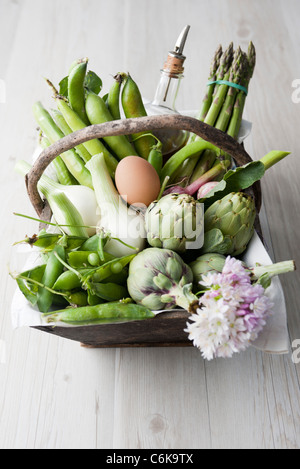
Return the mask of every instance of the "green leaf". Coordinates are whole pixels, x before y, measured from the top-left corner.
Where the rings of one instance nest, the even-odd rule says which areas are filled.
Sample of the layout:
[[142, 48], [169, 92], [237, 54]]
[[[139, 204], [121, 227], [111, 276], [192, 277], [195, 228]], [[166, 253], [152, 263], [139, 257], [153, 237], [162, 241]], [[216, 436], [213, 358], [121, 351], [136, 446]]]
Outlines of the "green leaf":
[[263, 286], [264, 289], [267, 289], [271, 284], [272, 279], [271, 279], [270, 275], [266, 272], [266, 273], [260, 276], [256, 283], [257, 283]]
[[65, 76], [59, 83], [59, 94], [68, 98], [68, 76]]
[[265, 168], [264, 164], [260, 161], [254, 161], [242, 166], [237, 168], [233, 170], [229, 170], [224, 176], [223, 180], [218, 183], [213, 190], [208, 193], [205, 198], [199, 199], [200, 202], [205, 203], [205, 208], [207, 208], [217, 200], [222, 198], [228, 194], [232, 192], [238, 192], [241, 190], [251, 187], [254, 183], [262, 178], [265, 172]]
[[86, 75], [84, 85], [88, 90], [93, 92], [98, 95], [100, 92], [102, 88], [102, 81], [100, 77], [94, 72], [92, 71], [88, 71]]
[[201, 249], [201, 254], [208, 253], [217, 253], [225, 255], [230, 249], [232, 243], [230, 238], [224, 236], [221, 230], [217, 228], [213, 228], [205, 233], [204, 238], [204, 243]]

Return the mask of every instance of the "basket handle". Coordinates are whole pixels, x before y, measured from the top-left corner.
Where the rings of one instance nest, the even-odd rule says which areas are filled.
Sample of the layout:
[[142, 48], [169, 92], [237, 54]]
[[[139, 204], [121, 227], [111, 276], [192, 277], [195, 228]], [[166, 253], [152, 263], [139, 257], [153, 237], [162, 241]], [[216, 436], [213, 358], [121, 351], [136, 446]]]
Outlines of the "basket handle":
[[[38, 215], [41, 217], [44, 209], [45, 205], [39, 194], [37, 186], [39, 179], [49, 164], [59, 155], [73, 148], [78, 145], [90, 140], [109, 136], [128, 135], [145, 131], [152, 131], [169, 128], [187, 131], [193, 133], [214, 145], [232, 156], [238, 165], [243, 165], [253, 161], [245, 150], [243, 146], [230, 136], [219, 130], [194, 118], [177, 114], [172, 115], [148, 116], [136, 118], [123, 119], [111, 121], [101, 124], [91, 125], [70, 134], [66, 136], [44, 149], [25, 178], [28, 195], [33, 206]], [[260, 187], [256, 184], [255, 197], [259, 212], [260, 204]]]

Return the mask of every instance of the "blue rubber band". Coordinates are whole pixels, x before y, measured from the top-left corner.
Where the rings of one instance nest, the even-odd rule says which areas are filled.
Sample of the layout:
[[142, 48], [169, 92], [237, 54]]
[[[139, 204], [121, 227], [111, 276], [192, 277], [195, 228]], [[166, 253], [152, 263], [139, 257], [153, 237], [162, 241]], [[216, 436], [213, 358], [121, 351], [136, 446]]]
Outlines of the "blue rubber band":
[[233, 87], [242, 91], [247, 95], [248, 94], [248, 90], [244, 86], [231, 82], [224, 80], [217, 80], [215, 81], [209, 81], [207, 84], [207, 86], [209, 86], [213, 84], [222, 84], [229, 85], [227, 86]]

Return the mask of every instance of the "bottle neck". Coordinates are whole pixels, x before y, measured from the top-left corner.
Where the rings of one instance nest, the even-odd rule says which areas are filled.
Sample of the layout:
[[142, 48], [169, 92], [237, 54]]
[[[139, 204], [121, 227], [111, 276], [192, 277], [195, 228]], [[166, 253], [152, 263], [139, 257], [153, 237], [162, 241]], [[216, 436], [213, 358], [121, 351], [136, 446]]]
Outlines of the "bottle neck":
[[161, 76], [152, 104], [158, 106], [165, 107], [174, 111], [176, 111], [176, 100], [183, 75], [182, 73], [170, 73], [169, 71], [161, 70]]

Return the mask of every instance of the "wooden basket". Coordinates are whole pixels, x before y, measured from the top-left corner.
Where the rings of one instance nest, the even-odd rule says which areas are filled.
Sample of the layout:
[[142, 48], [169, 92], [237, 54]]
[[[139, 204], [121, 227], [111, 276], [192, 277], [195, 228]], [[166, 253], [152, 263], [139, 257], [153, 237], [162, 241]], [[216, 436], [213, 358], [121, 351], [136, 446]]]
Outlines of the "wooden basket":
[[[253, 161], [245, 150], [244, 146], [225, 133], [194, 118], [181, 115], [162, 115], [160, 116], [149, 116], [132, 119], [123, 119], [96, 125], [92, 125], [66, 136], [45, 149], [41, 154], [25, 178], [28, 195], [37, 214], [43, 221], [50, 221], [51, 211], [47, 202], [41, 199], [37, 186], [39, 179], [49, 164], [59, 155], [87, 141], [97, 138], [120, 135], [128, 135], [145, 131], [153, 131], [163, 129], [175, 129], [184, 130], [195, 134], [231, 155], [238, 167]], [[122, 323], [71, 327], [51, 326], [35, 326], [34, 328], [79, 342], [83, 345], [89, 347], [111, 347], [192, 346], [191, 342], [184, 331], [190, 313], [183, 310], [174, 310], [176, 311], [162, 313], [154, 318], [138, 321], [133, 321]], [[257, 212], [256, 229], [260, 234], [259, 220], [258, 216], [261, 208], [261, 188], [259, 180], [248, 191], [253, 196]]]

